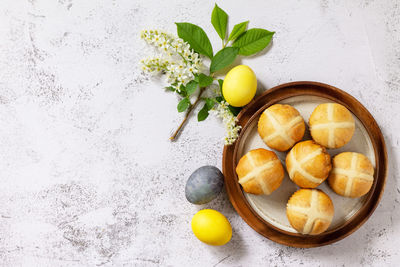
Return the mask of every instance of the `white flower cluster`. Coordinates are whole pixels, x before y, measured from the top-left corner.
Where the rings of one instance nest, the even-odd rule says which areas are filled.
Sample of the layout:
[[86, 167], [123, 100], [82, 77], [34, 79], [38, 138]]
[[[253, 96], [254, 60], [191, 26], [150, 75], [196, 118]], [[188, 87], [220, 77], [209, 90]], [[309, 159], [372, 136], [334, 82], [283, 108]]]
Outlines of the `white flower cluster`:
[[[166, 74], [168, 82], [174, 88], [176, 92], [180, 93], [180, 86], [185, 85], [190, 81], [194, 79], [194, 75], [203, 71], [204, 71], [204, 66], [200, 55], [195, 52], [191, 49], [189, 44], [185, 42], [181, 39], [165, 32], [157, 30], [145, 30], [141, 32], [141, 38], [145, 40], [148, 44], [152, 45], [162, 52], [162, 54], [156, 57], [141, 60], [143, 72], [144, 71], [151, 73], [159, 73]], [[232, 144], [238, 137], [241, 127], [236, 125], [237, 119], [230, 111], [227, 103], [223, 101], [213, 108], [213, 113], [218, 117], [222, 118], [226, 131], [225, 144], [228, 145]], [[210, 99], [220, 95], [219, 87], [215, 85], [210, 85], [208, 92]]]
[[241, 127], [237, 125], [237, 117], [234, 116], [229, 109], [228, 104], [224, 101], [222, 101], [215, 106], [213, 110], [216, 116], [222, 118], [224, 126], [226, 130], [225, 143], [227, 145], [234, 143], [237, 138], [238, 138]]
[[142, 69], [147, 72], [154, 73], [163, 72], [161, 73], [166, 74], [168, 82], [179, 92], [180, 85], [186, 85], [186, 83], [194, 79], [194, 75], [202, 70], [203, 66], [201, 57], [191, 49], [189, 44], [185, 42], [181, 39], [165, 32], [157, 30], [143, 30], [141, 33], [141, 38], [145, 40], [149, 44], [154, 46], [164, 53], [164, 55], [157, 57], [142, 60]]

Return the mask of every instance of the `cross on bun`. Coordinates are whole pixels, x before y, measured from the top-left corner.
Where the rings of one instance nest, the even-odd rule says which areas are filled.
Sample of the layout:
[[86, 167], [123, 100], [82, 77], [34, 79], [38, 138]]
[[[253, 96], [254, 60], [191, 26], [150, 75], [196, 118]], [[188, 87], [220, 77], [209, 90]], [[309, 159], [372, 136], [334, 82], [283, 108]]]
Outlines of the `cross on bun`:
[[240, 159], [236, 168], [236, 172], [238, 176], [238, 181], [242, 186], [245, 192], [258, 195], [262, 194], [269, 195], [280, 186], [284, 176], [284, 170], [282, 165], [276, 154], [274, 152], [261, 148], [259, 149], [251, 150]]
[[300, 187], [305, 188], [314, 188], [318, 186], [327, 178], [332, 167], [330, 155], [327, 153], [325, 148], [311, 140], [299, 142], [291, 149], [286, 158], [286, 166], [290, 179]]
[[293, 228], [302, 234], [317, 235], [327, 230], [334, 216], [334, 207], [332, 201], [327, 194], [320, 190], [316, 189], [300, 189], [291, 196], [287, 204], [286, 214], [289, 221]]
[[374, 169], [368, 158], [362, 154], [353, 152], [344, 152], [337, 155], [333, 159], [333, 168], [328, 180], [328, 182], [333, 191], [340, 195], [353, 198], [360, 197], [368, 193], [372, 186], [374, 178]]
[[280, 151], [285, 151], [289, 149], [297, 142], [303, 138], [305, 130], [305, 124], [303, 119], [300, 114], [296, 109], [289, 105], [275, 104], [266, 109], [261, 115], [258, 122], [258, 133], [265, 143], [271, 148]]
[[309, 120], [310, 132], [312, 137], [314, 141], [328, 148], [338, 148], [343, 146], [350, 141], [354, 133], [355, 129], [355, 124], [354, 119], [351, 113], [347, 108], [342, 105], [335, 103], [325, 103], [317, 106], [312, 113]]

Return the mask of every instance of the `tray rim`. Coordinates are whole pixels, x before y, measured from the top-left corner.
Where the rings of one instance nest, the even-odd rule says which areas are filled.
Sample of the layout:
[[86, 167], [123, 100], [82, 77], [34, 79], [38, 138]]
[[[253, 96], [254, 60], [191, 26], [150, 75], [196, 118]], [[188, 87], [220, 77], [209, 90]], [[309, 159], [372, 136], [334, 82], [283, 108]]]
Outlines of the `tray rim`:
[[[387, 154], [385, 142], [381, 131], [376, 121], [366, 108], [357, 100], [349, 94], [333, 86], [319, 82], [307, 81], [299, 81], [281, 84], [266, 91], [251, 101], [238, 115], [238, 124], [242, 126], [242, 130], [238, 138], [234, 144], [224, 147], [223, 152], [222, 166], [227, 193], [231, 203], [240, 216], [244, 219], [247, 224], [260, 234], [273, 241], [288, 246], [305, 248], [316, 247], [331, 244], [344, 238], [354, 232], [365, 223], [372, 214], [378, 205], [383, 193], [386, 181], [387, 171]], [[326, 98], [346, 106], [360, 121], [367, 131], [373, 146], [375, 157], [375, 176], [374, 183], [364, 202], [360, 209], [353, 215], [351, 219], [339, 227], [315, 236], [302, 235], [285, 231], [274, 226], [263, 219], [255, 212], [246, 199], [238, 182], [235, 170], [236, 165], [235, 161], [239, 144], [243, 134], [254, 119], [265, 109], [271, 105], [288, 98], [302, 95], [311, 95]]]

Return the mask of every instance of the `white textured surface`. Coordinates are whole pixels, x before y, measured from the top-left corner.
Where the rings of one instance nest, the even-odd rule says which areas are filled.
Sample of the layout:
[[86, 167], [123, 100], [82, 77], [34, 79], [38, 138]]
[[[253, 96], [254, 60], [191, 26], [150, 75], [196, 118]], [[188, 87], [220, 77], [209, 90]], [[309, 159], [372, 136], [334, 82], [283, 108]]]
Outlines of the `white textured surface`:
[[[3, 266], [161, 265], [236, 266], [296, 265], [315, 266], [349, 265], [396, 265], [400, 260], [399, 244], [400, 228], [400, 134], [399, 109], [400, 95], [400, 8], [396, 0], [368, 1], [271, 1], [257, 0], [245, 5], [242, 1], [218, 1], [231, 17], [231, 24], [250, 19], [250, 27], [264, 27], [277, 32], [271, 49], [260, 56], [241, 60], [255, 70], [261, 87], [266, 89], [284, 82], [300, 80], [314, 80], [334, 85], [352, 94], [366, 106], [379, 122], [386, 139], [389, 156], [389, 172], [385, 193], [379, 206], [368, 222], [352, 235], [336, 244], [316, 249], [298, 249], [281, 246], [263, 238], [247, 226], [230, 205], [225, 192], [209, 204], [200, 207], [189, 204], [184, 198], [184, 184], [189, 174], [196, 168], [205, 164], [221, 166], [223, 128], [214, 117], [201, 124], [192, 119], [177, 142], [171, 144], [167, 138], [182, 118], [176, 112], [176, 97], [161, 90], [162, 82], [150, 80], [138, 72], [138, 60], [144, 56], [145, 45], [138, 37], [139, 29], [155, 27], [175, 31], [174, 21], [189, 21], [200, 25], [209, 33], [216, 50], [220, 43], [210, 24], [212, 1], [172, 1], [28, 0], [1, 0], [0, 7], [0, 260]], [[189, 223], [193, 213], [204, 207], [214, 208], [224, 213], [232, 223], [234, 234], [230, 243], [222, 247], [210, 247], [199, 242], [191, 233]]]

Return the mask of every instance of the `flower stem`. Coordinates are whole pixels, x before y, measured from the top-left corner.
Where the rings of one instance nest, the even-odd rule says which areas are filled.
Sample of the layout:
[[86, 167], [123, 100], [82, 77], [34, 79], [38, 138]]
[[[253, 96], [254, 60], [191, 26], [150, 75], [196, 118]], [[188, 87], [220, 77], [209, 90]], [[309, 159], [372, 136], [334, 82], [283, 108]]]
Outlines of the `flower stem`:
[[223, 40], [222, 43], [222, 49], [224, 49], [226, 47], [227, 43], [226, 44]]
[[206, 88], [200, 88], [200, 90], [196, 100], [189, 108], [183, 120], [177, 129], [174, 133], [170, 138], [171, 141], [175, 140], [175, 139], [183, 128], [190, 114], [197, 105], [201, 99], [201, 97]]

